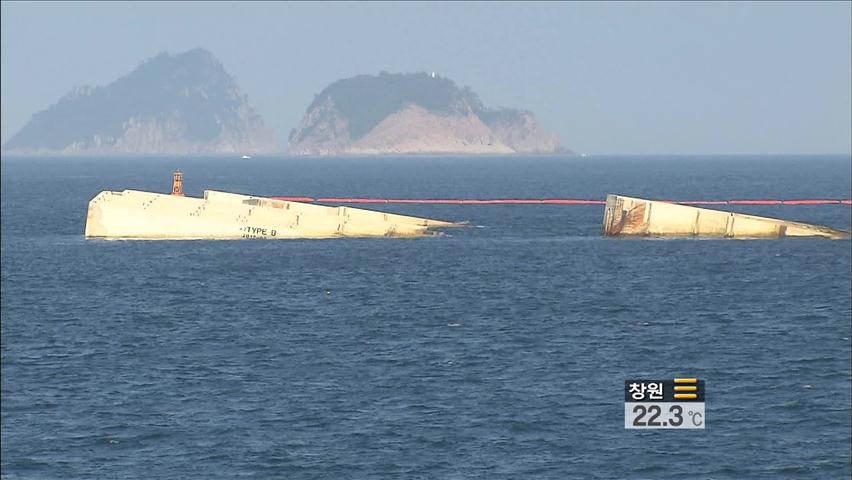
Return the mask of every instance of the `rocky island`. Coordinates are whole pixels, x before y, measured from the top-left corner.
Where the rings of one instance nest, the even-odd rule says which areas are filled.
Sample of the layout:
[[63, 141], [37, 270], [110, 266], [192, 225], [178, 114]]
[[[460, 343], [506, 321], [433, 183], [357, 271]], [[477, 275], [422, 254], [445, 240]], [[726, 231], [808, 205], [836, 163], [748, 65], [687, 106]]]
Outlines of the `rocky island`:
[[129, 74], [103, 87], [77, 87], [48, 109], [38, 113], [3, 146], [4, 153], [25, 154], [218, 154], [271, 152], [275, 150], [274, 136], [240, 91], [234, 79], [210, 52], [200, 48], [174, 55], [163, 53], [145, 62]]
[[393, 74], [383, 72], [377, 76], [361, 75], [335, 82], [316, 95], [298, 127], [289, 134], [289, 153], [296, 155], [456, 153], [467, 154], [563, 153], [569, 151], [561, 146], [559, 138], [539, 124], [532, 112], [506, 108], [488, 109], [470, 88], [460, 88], [451, 80], [427, 73]]

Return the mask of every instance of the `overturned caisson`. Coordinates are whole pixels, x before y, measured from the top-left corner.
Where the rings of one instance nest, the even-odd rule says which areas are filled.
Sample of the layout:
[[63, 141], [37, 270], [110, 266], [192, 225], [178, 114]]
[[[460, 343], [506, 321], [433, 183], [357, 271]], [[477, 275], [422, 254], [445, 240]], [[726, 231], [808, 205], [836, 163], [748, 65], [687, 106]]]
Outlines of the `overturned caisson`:
[[835, 239], [849, 237], [849, 232], [822, 226], [745, 214], [694, 207], [667, 202], [647, 200], [610, 194], [607, 198], [603, 221], [603, 234], [609, 236], [690, 236], [740, 238], [820, 237]]
[[215, 191], [205, 191], [203, 198], [183, 196], [180, 173], [176, 173], [172, 194], [166, 194], [132, 190], [101, 192], [89, 202], [85, 232], [86, 238], [185, 239], [229, 239], [252, 238], [275, 239], [300, 238], [367, 237], [381, 236], [404, 237], [435, 235], [434, 229], [461, 226], [456, 223], [341, 206], [327, 206]]

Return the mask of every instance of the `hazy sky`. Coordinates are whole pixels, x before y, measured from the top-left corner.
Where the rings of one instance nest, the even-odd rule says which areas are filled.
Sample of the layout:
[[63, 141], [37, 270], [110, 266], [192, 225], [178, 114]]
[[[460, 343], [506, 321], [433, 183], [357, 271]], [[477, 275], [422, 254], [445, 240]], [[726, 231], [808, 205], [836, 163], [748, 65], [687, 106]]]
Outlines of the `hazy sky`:
[[47, 108], [76, 85], [106, 85], [161, 51], [178, 52], [199, 46], [209, 49], [222, 61], [283, 145], [315, 94], [335, 80], [364, 73], [434, 71], [476, 91], [487, 105], [528, 108], [572, 150], [593, 153], [851, 153], [852, 142], [852, 2], [754, 3], [285, 3], [258, 2], [46, 3], [2, 2], [1, 135], [4, 143], [38, 111]]

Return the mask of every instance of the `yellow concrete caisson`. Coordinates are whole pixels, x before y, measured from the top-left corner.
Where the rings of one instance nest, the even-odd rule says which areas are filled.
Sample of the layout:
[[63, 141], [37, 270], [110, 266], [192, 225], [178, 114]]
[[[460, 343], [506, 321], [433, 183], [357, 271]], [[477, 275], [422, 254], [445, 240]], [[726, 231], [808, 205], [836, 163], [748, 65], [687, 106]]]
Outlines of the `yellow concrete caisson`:
[[851, 233], [822, 226], [744, 214], [688, 206], [665, 202], [647, 200], [610, 194], [607, 198], [603, 222], [603, 234], [609, 236], [693, 236], [739, 238], [760, 238], [805, 237], [812, 236], [833, 239], [848, 238]]
[[85, 233], [86, 238], [179, 239], [229, 239], [252, 238], [274, 239], [389, 236], [406, 237], [433, 235], [437, 233], [432, 229], [462, 226], [462, 224], [347, 207], [326, 206], [214, 191], [205, 191], [203, 198], [185, 197], [177, 181], [172, 195], [132, 190], [101, 192], [89, 202]]

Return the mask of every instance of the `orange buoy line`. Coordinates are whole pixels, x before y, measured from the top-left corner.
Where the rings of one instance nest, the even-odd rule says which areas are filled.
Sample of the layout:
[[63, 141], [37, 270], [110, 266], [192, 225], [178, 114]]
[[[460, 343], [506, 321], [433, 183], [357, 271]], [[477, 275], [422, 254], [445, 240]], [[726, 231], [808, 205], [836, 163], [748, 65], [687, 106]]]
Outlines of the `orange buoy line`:
[[[402, 199], [327, 197], [316, 198], [303, 196], [274, 196], [273, 199], [309, 203], [339, 203], [362, 204], [446, 204], [469, 205], [522, 204], [577, 205], [601, 205], [606, 204], [606, 200], [582, 199]], [[852, 199], [796, 199], [786, 200], [764, 199], [741, 199], [739, 200], [697, 200], [685, 201], [661, 200], [665, 202], [687, 205], [835, 205], [839, 204], [852, 205]]]

